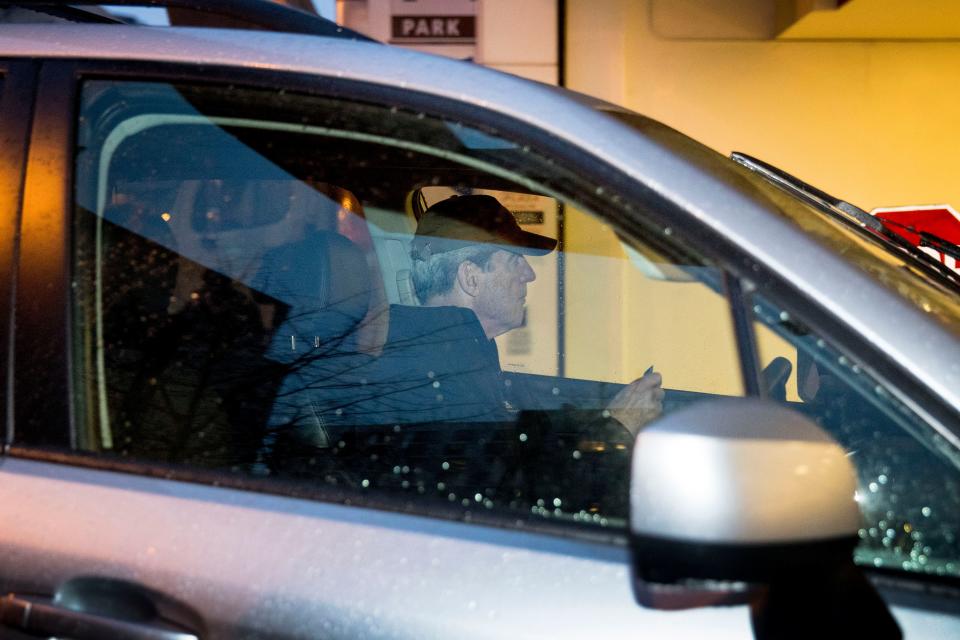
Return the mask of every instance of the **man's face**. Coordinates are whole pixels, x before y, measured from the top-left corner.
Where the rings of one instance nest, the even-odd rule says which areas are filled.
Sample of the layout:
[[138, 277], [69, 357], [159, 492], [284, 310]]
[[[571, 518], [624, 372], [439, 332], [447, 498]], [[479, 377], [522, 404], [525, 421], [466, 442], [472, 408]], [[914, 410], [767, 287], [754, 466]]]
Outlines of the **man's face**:
[[487, 267], [481, 275], [480, 288], [476, 301], [475, 311], [485, 327], [489, 327], [488, 335], [500, 335], [523, 324], [527, 287], [527, 283], [534, 281], [536, 276], [530, 265], [522, 255], [504, 250], [499, 250], [490, 257]]

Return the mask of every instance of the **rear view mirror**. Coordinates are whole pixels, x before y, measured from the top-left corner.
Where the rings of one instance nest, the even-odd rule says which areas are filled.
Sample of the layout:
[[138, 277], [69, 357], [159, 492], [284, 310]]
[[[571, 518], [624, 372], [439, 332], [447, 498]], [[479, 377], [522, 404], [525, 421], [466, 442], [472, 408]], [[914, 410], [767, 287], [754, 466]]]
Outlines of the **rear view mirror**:
[[633, 453], [630, 493], [630, 530], [635, 591], [639, 603], [650, 608], [670, 609], [749, 602], [757, 638], [815, 637], [842, 633], [854, 637], [900, 638], [899, 628], [852, 558], [861, 516], [854, 498], [858, 476], [845, 451], [818, 426], [800, 414], [770, 402], [746, 399], [703, 402], [673, 413], [652, 424], [638, 434]]

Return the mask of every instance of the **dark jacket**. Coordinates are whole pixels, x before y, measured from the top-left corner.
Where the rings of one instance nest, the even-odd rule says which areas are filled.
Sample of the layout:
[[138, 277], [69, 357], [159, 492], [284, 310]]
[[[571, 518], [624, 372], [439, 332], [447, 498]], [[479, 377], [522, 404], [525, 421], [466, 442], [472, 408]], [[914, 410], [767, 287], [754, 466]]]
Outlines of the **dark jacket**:
[[390, 308], [389, 332], [383, 351], [362, 381], [369, 397], [353, 414], [357, 424], [398, 424], [452, 422], [495, 422], [512, 421], [515, 417], [507, 401], [496, 343], [486, 337], [478, 319], [472, 310], [456, 307], [416, 307], [395, 305]]

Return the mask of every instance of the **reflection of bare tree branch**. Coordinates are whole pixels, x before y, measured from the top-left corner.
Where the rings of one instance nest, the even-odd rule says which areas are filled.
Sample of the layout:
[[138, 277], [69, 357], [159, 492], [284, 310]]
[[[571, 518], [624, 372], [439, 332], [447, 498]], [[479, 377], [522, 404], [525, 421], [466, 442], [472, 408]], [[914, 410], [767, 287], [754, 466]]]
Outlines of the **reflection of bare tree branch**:
[[[439, 385], [441, 390], [459, 378], [467, 381], [483, 370], [483, 366], [465, 362], [456, 371], [437, 374], [430, 378], [422, 375], [412, 376], [419, 371], [415, 355], [410, 354], [411, 348], [426, 344], [432, 347], [456, 346], [460, 338], [444, 337], [424, 333], [386, 344], [379, 360], [368, 362], [355, 352], [343, 352], [339, 348], [350, 336], [341, 336], [333, 345], [327, 344], [300, 357], [290, 364], [289, 374], [297, 381], [295, 385], [285, 385], [278, 393], [278, 402], [310, 404], [314, 407], [321, 406], [324, 413], [340, 413], [340, 424], [349, 420], [356, 425], [440, 420], [440, 413], [423, 403], [424, 396], [415, 392], [428, 391]], [[471, 410], [454, 412], [457, 420], [476, 420], [502, 418], [503, 408], [479, 405], [460, 395], [444, 397], [446, 413], [450, 413], [450, 407]], [[390, 373], [406, 370], [412, 377], [384, 376], [382, 361], [399, 360]], [[309, 400], [302, 396], [309, 392], [315, 392]], [[296, 406], [289, 413], [297, 414]], [[451, 326], [455, 331], [464, 327]]]

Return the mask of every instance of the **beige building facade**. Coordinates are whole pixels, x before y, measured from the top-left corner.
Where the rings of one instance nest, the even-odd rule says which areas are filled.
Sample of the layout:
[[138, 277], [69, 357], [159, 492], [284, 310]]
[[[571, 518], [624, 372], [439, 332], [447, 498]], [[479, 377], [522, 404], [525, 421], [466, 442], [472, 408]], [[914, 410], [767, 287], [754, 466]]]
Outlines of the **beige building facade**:
[[844, 3], [822, 3], [789, 22], [778, 16], [774, 0], [571, 0], [567, 7], [567, 86], [609, 99], [664, 122], [724, 153], [740, 150], [765, 159], [864, 208], [941, 203], [960, 205], [955, 155], [960, 139], [960, 80], [960, 4], [951, 0], [850, 0]]

